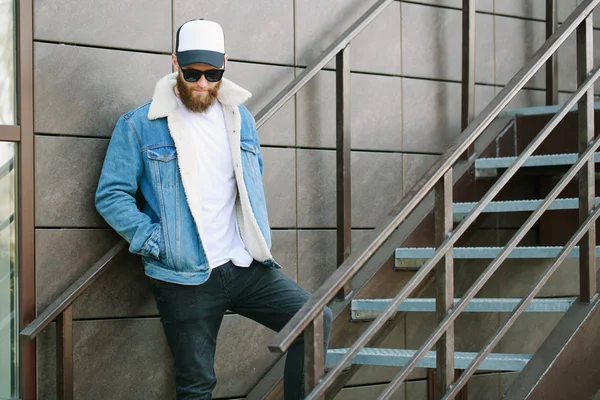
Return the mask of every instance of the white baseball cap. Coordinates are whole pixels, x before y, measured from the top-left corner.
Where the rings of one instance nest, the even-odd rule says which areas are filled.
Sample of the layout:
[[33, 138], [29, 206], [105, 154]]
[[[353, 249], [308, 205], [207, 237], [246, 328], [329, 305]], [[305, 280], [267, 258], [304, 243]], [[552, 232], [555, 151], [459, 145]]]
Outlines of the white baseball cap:
[[215, 22], [202, 19], [189, 20], [179, 27], [176, 37], [176, 53], [178, 64], [184, 66], [195, 63], [203, 63], [211, 65], [217, 68], [224, 68], [225, 59], [224, 36], [223, 30], [219, 24]]

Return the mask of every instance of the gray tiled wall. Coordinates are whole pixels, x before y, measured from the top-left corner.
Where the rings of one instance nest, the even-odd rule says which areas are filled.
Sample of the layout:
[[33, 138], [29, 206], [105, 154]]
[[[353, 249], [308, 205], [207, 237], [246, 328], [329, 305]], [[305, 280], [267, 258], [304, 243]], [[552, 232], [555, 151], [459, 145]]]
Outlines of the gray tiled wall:
[[[230, 61], [225, 75], [254, 93], [247, 106], [256, 114], [376, 0], [264, 0], [200, 2], [189, 0], [133, 0], [96, 2], [89, 0], [34, 0], [35, 76], [37, 305], [40, 311], [119, 239], [94, 211], [93, 196], [108, 141], [118, 116], [151, 98], [156, 80], [170, 72], [174, 30], [185, 20], [201, 17], [220, 21], [225, 30]], [[353, 242], [368, 236], [378, 220], [409, 189], [460, 133], [460, 96], [461, 0], [394, 1], [351, 45]], [[333, 62], [259, 130], [265, 162], [265, 181], [275, 256], [284, 266], [284, 272], [314, 292], [335, 268], [335, 79]], [[172, 386], [169, 357], [139, 260], [128, 255], [104, 275], [75, 303], [78, 398], [115, 398], [106, 383], [136, 380], [136, 387], [122, 386], [124, 398], [163, 398]], [[476, 111], [481, 111], [544, 41], [544, 9], [542, 0], [477, 0]], [[247, 392], [273, 360], [265, 348], [271, 333], [233, 315], [227, 317], [220, 339], [217, 397], [241, 397]], [[559, 54], [561, 101], [576, 87], [574, 73], [574, 39], [569, 39]], [[54, 357], [50, 357], [52, 334], [43, 335], [40, 346], [40, 391], [51, 393]], [[544, 84], [542, 71], [508, 107], [543, 105]], [[416, 343], [422, 336], [420, 327], [429, 326], [431, 321], [424, 319], [403, 328], [402, 342]], [[378, 383], [394, 374], [366, 369], [352, 381], [357, 385]], [[379, 388], [372, 386], [347, 388], [337, 397], [341, 399], [367, 398]], [[424, 382], [405, 384], [397, 398], [424, 399]], [[89, 357], [97, 357], [90, 352], [107, 353], [101, 380], [93, 380]], [[562, 22], [580, 0], [559, 1], [559, 18]], [[510, 381], [504, 374], [486, 378], [495, 388]], [[468, 326], [484, 322], [495, 327], [496, 321], [472, 320], [460, 324]], [[81, 395], [85, 383], [91, 385], [87, 395]], [[239, 347], [252, 341], [251, 348]], [[500, 293], [511, 287], [500, 286]]]

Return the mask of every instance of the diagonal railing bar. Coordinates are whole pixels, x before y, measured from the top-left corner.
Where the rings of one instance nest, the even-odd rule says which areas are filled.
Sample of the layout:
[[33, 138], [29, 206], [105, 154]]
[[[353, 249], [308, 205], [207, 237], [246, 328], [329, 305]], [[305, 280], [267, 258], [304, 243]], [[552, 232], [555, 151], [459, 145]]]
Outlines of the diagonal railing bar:
[[9, 217], [4, 219], [5, 220], [0, 221], [0, 232], [2, 231], [11, 225], [14, 221], [15, 214], [11, 214]]
[[289, 84], [259, 112], [255, 115], [256, 123], [256, 127], [259, 128], [283, 106], [329, 62], [342, 50], [367, 26], [394, 1], [392, 0], [380, 0], [370, 8], [353, 24], [331, 45], [310, 65], [293, 81]]
[[121, 240], [112, 248], [90, 268], [76, 281], [70, 286], [36, 318], [20, 332], [20, 336], [29, 340], [33, 339], [49, 324], [60, 314], [72, 304], [74, 300], [90, 286], [107, 268], [111, 264], [117, 260], [124, 252], [127, 248], [127, 243], [123, 240]]
[[3, 164], [0, 168], [0, 179], [2, 179], [10, 173], [13, 169], [14, 162], [14, 158], [10, 158], [8, 161]]
[[[427, 352], [439, 339], [473, 298], [499, 267], [539, 218], [550, 206], [586, 161], [593, 157], [595, 152], [600, 146], [600, 135], [589, 145], [586, 151], [578, 161], [568, 171], [545, 199], [531, 215], [493, 261], [472, 285], [461, 299], [452, 309], [445, 318], [402, 369], [378, 399], [386, 399], [393, 394]], [[532, 153], [551, 132], [572, 106], [571, 102], [576, 102], [589, 87], [600, 75], [600, 66], [598, 66], [593, 75], [586, 82], [588, 87], [582, 86], [581, 90], [573, 94], [570, 99], [551, 120], [519, 157], [515, 163], [508, 169], [501, 179], [506, 183], [512, 175], [504, 180], [506, 174], [510, 171], [514, 173], [519, 166], [519, 159], [523, 163], [528, 156]], [[479, 205], [484, 204], [484, 200], [491, 197], [487, 195], [480, 201]], [[490, 192], [498, 185], [496, 183]]]
[[[308, 396], [307, 400], [311, 399], [323, 393], [333, 381], [351, 361], [361, 348], [365, 346], [371, 338], [396, 311], [397, 307], [407, 298], [453, 245], [475, 220], [488, 204], [508, 182], [518, 170], [571, 109], [577, 101], [599, 76], [600, 72], [600, 67], [596, 67], [592, 74], [568, 100], [516, 160], [505, 172], [501, 177], [439, 248], [436, 252], [419, 270], [396, 297], [390, 302], [386, 310], [382, 312], [379, 316], [348, 350], [345, 354]], [[403, 369], [412, 368], [417, 364], [431, 346], [425, 350], [416, 353], [411, 360]], [[448, 325], [448, 317], [441, 323]], [[600, 0], [594, 0], [587, 3], [598, 3]], [[464, 308], [468, 302], [459, 303]], [[457, 310], [458, 305], [452, 309]], [[416, 362], [413, 361], [419, 357]]]
[[[458, 138], [453, 146], [446, 151], [413, 188], [394, 208], [381, 228], [377, 228], [374, 241], [360, 254], [350, 256], [321, 286], [280, 332], [276, 335], [269, 347], [272, 351], [285, 352], [291, 344], [331, 300], [335, 295], [373, 255], [377, 250], [425, 197], [439, 180], [490, 124], [528, 81], [545, 63], [549, 58], [594, 8], [600, 0], [588, 0], [579, 5], [575, 10], [515, 76], [509, 82]], [[355, 349], [350, 358], [343, 357], [338, 364], [322, 380], [315, 390], [322, 391], [322, 386], [329, 385], [342, 370], [341, 363], [345, 363], [359, 351]], [[419, 273], [407, 283], [406, 289], [414, 290], [420, 281], [426, 274]]]
[[467, 382], [471, 376], [475, 373], [477, 368], [485, 359], [512, 326], [550, 278], [559, 267], [590, 227], [597, 219], [600, 215], [600, 205], [596, 205], [584, 223], [571, 238], [557, 256], [551, 266], [549, 266], [525, 298], [523, 298], [512, 312], [509, 317], [486, 344], [483, 348], [467, 367], [456, 382], [451, 387], [451, 389], [441, 400], [449, 400], [453, 398]]

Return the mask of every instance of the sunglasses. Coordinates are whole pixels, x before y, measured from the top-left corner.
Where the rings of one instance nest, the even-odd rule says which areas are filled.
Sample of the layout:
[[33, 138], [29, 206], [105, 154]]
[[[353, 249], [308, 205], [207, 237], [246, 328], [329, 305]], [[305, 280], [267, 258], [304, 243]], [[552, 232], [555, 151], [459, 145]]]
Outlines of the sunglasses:
[[192, 69], [182, 69], [180, 68], [182, 72], [184, 80], [188, 82], [197, 82], [204, 75], [208, 82], [217, 82], [221, 80], [225, 70], [215, 69], [203, 71]]

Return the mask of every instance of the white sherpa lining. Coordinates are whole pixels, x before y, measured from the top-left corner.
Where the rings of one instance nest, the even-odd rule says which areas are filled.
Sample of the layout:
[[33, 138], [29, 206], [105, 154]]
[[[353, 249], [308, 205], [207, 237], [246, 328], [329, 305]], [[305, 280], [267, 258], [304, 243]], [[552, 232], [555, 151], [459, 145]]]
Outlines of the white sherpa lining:
[[[236, 202], [236, 214], [241, 236], [250, 255], [258, 261], [265, 261], [273, 258], [250, 205], [249, 197], [243, 177], [240, 142], [241, 116], [238, 107], [251, 97], [251, 93], [224, 78], [217, 98], [222, 106], [225, 124], [228, 136], [239, 196]], [[187, 138], [192, 134], [181, 111], [178, 107], [175, 94], [173, 89], [176, 83], [177, 73], [173, 73], [164, 77], [157, 83], [148, 114], [148, 119], [152, 120], [167, 117], [169, 131], [174, 141], [178, 156], [178, 164], [186, 198], [200, 235], [201, 230], [201, 210], [199, 181], [197, 160], [190, 142]]]

